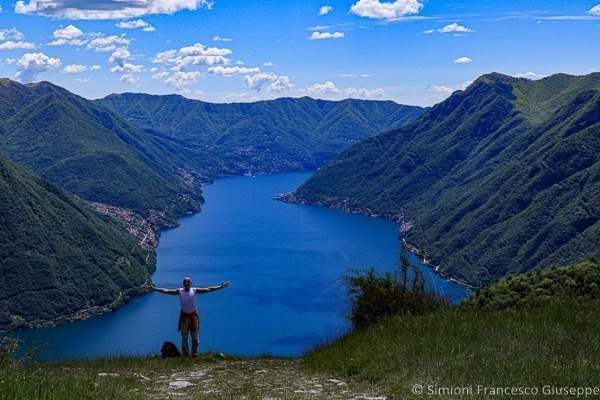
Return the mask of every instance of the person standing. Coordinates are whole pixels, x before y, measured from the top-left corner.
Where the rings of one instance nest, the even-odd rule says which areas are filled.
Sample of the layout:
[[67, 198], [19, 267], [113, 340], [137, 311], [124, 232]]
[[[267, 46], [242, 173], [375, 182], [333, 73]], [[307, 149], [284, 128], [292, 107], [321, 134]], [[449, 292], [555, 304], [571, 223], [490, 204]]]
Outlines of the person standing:
[[178, 295], [180, 298], [181, 307], [178, 328], [182, 336], [182, 352], [185, 357], [190, 355], [188, 339], [190, 332], [192, 337], [192, 347], [191, 356], [196, 358], [199, 344], [199, 318], [196, 301], [196, 295], [210, 292], [229, 287], [231, 283], [223, 281], [220, 286], [215, 286], [204, 288], [191, 288], [192, 280], [188, 277], [183, 278], [183, 288], [173, 289], [158, 288], [152, 285], [147, 286], [147, 290], [172, 295]]

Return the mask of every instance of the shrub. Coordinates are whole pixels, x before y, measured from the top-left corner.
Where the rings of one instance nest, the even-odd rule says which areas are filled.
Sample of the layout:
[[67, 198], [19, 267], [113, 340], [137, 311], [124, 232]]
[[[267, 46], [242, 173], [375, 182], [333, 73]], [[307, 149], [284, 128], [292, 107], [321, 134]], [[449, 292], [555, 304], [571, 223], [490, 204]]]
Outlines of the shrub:
[[346, 286], [350, 304], [348, 319], [351, 323], [353, 329], [361, 329], [372, 325], [385, 318], [398, 315], [418, 315], [436, 310], [450, 308], [449, 303], [442, 295], [426, 289], [426, 284], [421, 270], [410, 263], [408, 256], [408, 250], [404, 242], [402, 248], [398, 253], [397, 268], [392, 272], [379, 273], [374, 268], [364, 271], [352, 270], [341, 278], [342, 284]]

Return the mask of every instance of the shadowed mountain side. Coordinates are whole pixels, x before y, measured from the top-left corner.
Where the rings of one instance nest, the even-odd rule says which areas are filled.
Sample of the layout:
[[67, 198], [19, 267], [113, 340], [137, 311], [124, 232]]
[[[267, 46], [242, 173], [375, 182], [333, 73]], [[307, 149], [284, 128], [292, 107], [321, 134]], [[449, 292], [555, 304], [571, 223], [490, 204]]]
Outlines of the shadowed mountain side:
[[521, 273], [537, 267], [578, 262], [600, 252], [600, 73], [583, 76], [556, 75], [537, 81], [514, 78], [495, 73], [482, 76], [464, 91], [455, 92], [450, 98], [434, 107], [413, 123], [366, 140], [348, 149], [319, 171], [293, 193], [292, 200], [382, 216], [403, 221], [408, 241], [427, 250], [434, 263], [442, 263], [439, 271], [476, 285], [494, 280], [508, 273]]
[[248, 103], [217, 104], [188, 99], [177, 95], [160, 96], [141, 94], [126, 93], [110, 95], [94, 102], [113, 111], [137, 127], [154, 136], [169, 140], [182, 146], [188, 152], [195, 155], [195, 167], [211, 177], [314, 169], [321, 166], [350, 145], [368, 137], [412, 121], [425, 111], [422, 107], [400, 105], [390, 101], [370, 101], [349, 99], [341, 101], [328, 101], [309, 98], [286, 98]]
[[132, 296], [145, 292], [141, 286], [150, 279], [149, 271], [155, 269], [155, 255], [141, 248], [133, 237], [126, 233], [120, 225], [102, 218], [81, 201], [54, 185], [43, 180], [17, 165], [0, 156], [0, 255], [0, 329], [12, 329], [39, 326], [49, 321], [53, 324], [81, 318], [94, 313], [105, 312], [124, 303]]
[[198, 209], [197, 202], [200, 195], [173, 174], [177, 166], [185, 164], [178, 155], [178, 150], [167, 141], [152, 138], [109, 111], [64, 89], [47, 82], [24, 85], [5, 79], [0, 79], [0, 152], [12, 160], [26, 166], [44, 178], [87, 200], [105, 203], [130, 209], [146, 216], [153, 210], [166, 213], [169, 219]]

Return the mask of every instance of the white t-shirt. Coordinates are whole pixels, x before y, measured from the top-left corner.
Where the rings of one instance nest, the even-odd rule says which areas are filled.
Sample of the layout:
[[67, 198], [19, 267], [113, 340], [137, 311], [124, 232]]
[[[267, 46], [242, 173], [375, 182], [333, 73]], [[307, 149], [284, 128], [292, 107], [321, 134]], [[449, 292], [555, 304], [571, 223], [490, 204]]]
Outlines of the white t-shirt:
[[190, 288], [189, 292], [183, 288], [179, 288], [179, 294], [181, 306], [181, 310], [186, 313], [192, 313], [197, 310], [196, 301], [196, 288]]

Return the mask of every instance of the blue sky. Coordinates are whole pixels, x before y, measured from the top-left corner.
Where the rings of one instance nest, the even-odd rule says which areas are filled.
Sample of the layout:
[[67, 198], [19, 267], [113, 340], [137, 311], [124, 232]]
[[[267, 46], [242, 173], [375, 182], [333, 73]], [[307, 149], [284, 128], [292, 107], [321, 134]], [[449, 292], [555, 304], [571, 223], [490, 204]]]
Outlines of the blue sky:
[[140, 92], [159, 94], [179, 93], [191, 98], [214, 102], [232, 102], [303, 96], [335, 100], [349, 97], [384, 100], [390, 99], [403, 104], [433, 105], [483, 74], [494, 71], [533, 79], [559, 72], [580, 75], [600, 70], [600, 1], [519, 1], [365, 0], [279, 1], [197, 0], [26, 0], [22, 1], [0, 1], [0, 76], [24, 82], [48, 80], [87, 98], [99, 98], [111, 93]]

